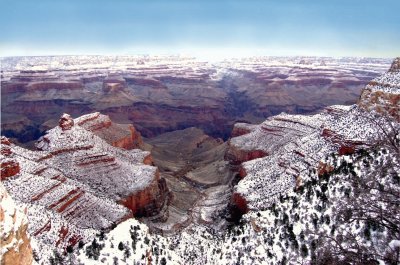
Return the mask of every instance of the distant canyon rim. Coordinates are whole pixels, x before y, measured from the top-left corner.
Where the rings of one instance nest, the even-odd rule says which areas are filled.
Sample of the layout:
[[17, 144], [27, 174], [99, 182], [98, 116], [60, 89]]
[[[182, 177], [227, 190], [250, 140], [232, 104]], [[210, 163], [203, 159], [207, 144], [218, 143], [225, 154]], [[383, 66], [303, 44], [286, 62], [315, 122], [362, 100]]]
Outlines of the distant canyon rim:
[[259, 123], [268, 117], [284, 112], [292, 114], [314, 113], [329, 105], [340, 104], [354, 104], [359, 97], [361, 89], [371, 80], [389, 68], [391, 61], [387, 59], [308, 57], [257, 57], [238, 60], [226, 60], [216, 63], [211, 63], [181, 56], [51, 56], [47, 57], [12, 57], [2, 58], [1, 81], [1, 110], [2, 134], [10, 138], [17, 143], [29, 148], [33, 148], [33, 143], [49, 129], [57, 125], [58, 119], [63, 112], [68, 113], [75, 117], [98, 111], [109, 116], [114, 122], [134, 124], [135, 128], [147, 139], [163, 133], [193, 127], [201, 129], [208, 135], [225, 140], [229, 138], [235, 122]]

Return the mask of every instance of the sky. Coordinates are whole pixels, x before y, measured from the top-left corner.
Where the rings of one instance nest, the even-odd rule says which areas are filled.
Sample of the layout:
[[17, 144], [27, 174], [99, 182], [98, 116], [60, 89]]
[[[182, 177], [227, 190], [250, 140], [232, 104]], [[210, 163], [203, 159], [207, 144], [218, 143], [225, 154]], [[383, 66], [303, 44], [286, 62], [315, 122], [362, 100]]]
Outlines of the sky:
[[29, 0], [25, 1], [13, 0], [0, 0], [0, 56], [82, 54], [111, 54], [116, 55], [139, 54], [186, 54], [201, 57], [238, 57], [260, 55], [350, 56], [373, 57], [391, 57], [400, 56], [400, 0], [394, 0], [346, 0], [279, 0], [275, 1], [263, 0], [117, 0]]

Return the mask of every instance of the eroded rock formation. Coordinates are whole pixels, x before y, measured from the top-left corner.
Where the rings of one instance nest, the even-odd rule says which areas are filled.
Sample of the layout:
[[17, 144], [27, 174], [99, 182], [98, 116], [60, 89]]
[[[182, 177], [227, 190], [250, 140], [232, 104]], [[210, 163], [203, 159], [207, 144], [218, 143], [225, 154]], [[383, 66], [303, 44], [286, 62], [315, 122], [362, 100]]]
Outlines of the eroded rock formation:
[[109, 117], [98, 112], [95, 113], [84, 115], [76, 119], [75, 122], [80, 126], [92, 132], [113, 146], [125, 149], [143, 148], [143, 142], [142, 138], [140, 134], [133, 125], [129, 124], [119, 124], [112, 122]]
[[59, 127], [63, 130], [70, 130], [74, 124], [74, 121], [70, 115], [64, 113], [61, 117], [59, 121]]
[[[164, 179], [160, 178], [157, 168], [151, 165], [150, 153], [139, 149], [126, 150], [109, 144], [119, 145], [120, 135], [130, 140], [123, 147], [131, 148], [135, 147], [140, 136], [135, 135], [133, 126], [113, 124], [108, 117], [97, 113], [78, 118], [74, 121], [69, 114], [63, 114], [57, 127], [48, 131], [37, 143], [37, 148], [41, 151], [31, 151], [12, 144], [5, 138], [2, 139], [2, 153], [6, 154], [11, 153], [14, 159], [20, 166], [20, 172], [13, 177], [5, 180], [4, 185], [12, 196], [25, 206], [29, 205], [27, 214], [31, 221], [30, 232], [38, 241], [41, 248], [50, 249], [54, 246], [63, 251], [68, 245], [74, 245], [81, 240], [85, 241], [90, 240], [99, 230], [108, 229], [114, 225], [133, 216], [150, 216], [158, 214], [167, 204], [169, 199], [169, 192]], [[114, 135], [110, 134], [112, 129], [117, 129]], [[25, 183], [30, 183], [28, 189]]]
[[395, 58], [391, 65], [391, 66], [389, 70], [389, 72], [400, 72], [400, 57], [396, 57], [398, 58]]
[[13, 153], [10, 146], [10, 142], [6, 137], [2, 136], [1, 139], [1, 151], [0, 158], [1, 162], [0, 166], [1, 174], [1, 180], [4, 180], [17, 174], [20, 172], [20, 168], [19, 164], [14, 157]]

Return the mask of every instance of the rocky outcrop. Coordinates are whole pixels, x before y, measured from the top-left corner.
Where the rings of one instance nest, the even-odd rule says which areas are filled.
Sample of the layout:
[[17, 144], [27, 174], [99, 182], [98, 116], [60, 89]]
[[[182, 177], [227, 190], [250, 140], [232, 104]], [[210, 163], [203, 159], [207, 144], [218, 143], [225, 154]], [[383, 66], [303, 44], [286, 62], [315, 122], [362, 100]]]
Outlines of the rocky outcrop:
[[233, 128], [231, 133], [231, 137], [236, 137], [247, 134], [251, 132], [254, 125], [243, 123], [236, 123]]
[[14, 161], [15, 160], [3, 159], [1, 163], [1, 180], [5, 180], [5, 179], [13, 176], [19, 173], [20, 169], [18, 162]]
[[26, 216], [26, 212], [21, 211], [16, 205], [6, 190], [2, 183], [0, 183], [0, 250], [1, 252], [0, 265], [31, 265], [33, 260], [32, 249], [30, 243], [30, 237], [28, 231], [28, 221]]
[[237, 165], [247, 161], [255, 159], [264, 157], [268, 155], [268, 153], [262, 150], [244, 150], [240, 149], [235, 146], [231, 145], [229, 145], [229, 147], [225, 156], [225, 159], [230, 161], [231, 164]]
[[248, 205], [246, 200], [242, 195], [238, 193], [234, 193], [232, 197], [232, 200], [234, 204], [237, 208], [239, 212], [238, 214], [242, 215], [248, 212], [249, 210]]
[[[361, 148], [365, 148], [370, 142], [370, 138], [377, 134], [373, 130], [378, 130], [365, 115], [363, 115], [361, 110], [353, 106], [332, 106], [319, 114], [308, 116], [281, 114], [273, 117], [258, 125], [253, 127], [250, 133], [235, 137], [230, 140], [230, 155], [235, 153], [231, 150], [243, 150], [247, 152], [260, 150], [269, 155], [241, 163], [239, 169], [239, 174], [242, 178], [234, 190], [236, 198], [232, 197], [232, 201], [238, 209], [263, 209], [269, 205], [282, 193], [294, 187], [299, 188], [307, 179], [309, 171], [317, 168], [320, 160], [331, 153], [350, 154]], [[321, 175], [324, 170], [321, 165]], [[237, 161], [240, 157], [232, 160]]]
[[[108, 197], [118, 201], [128, 199], [134, 201], [132, 194], [137, 194], [139, 203], [131, 208], [133, 214], [140, 213], [144, 215], [154, 215], [160, 210], [159, 206], [164, 204], [166, 189], [158, 186], [159, 176], [156, 168], [142, 163], [150, 163], [149, 159], [150, 153], [136, 149], [129, 151], [115, 148], [106, 144], [104, 140], [118, 146], [131, 148], [138, 143], [134, 137], [134, 127], [113, 124], [108, 117], [99, 113], [93, 113], [76, 119], [75, 127], [73, 120], [65, 114], [61, 118], [59, 127], [51, 130], [38, 142], [37, 147], [52, 154], [52, 156], [44, 158], [61, 170], [66, 163], [62, 159], [71, 159], [68, 169], [64, 171], [68, 177], [84, 182], [94, 189], [107, 190]], [[125, 145], [121, 145], [125, 142], [120, 140], [121, 134], [127, 133]], [[84, 175], [88, 178], [83, 180], [79, 175]], [[144, 210], [140, 207], [152, 209], [154, 211]], [[103, 179], [93, 176], [100, 175]], [[146, 194], [146, 199], [143, 199], [143, 194]], [[64, 129], [67, 124], [69, 130]], [[126, 133], [126, 128], [130, 129]]]
[[157, 177], [153, 181], [147, 188], [139, 191], [126, 197], [119, 202], [128, 208], [129, 208], [136, 217], [152, 216], [158, 213], [164, 207], [169, 203], [170, 196], [165, 179]]
[[103, 91], [106, 93], [117, 93], [125, 88], [126, 84], [126, 83], [125, 79], [122, 76], [110, 75], [108, 77], [104, 79], [103, 84]]
[[61, 117], [59, 121], [59, 127], [63, 130], [70, 130], [74, 124], [74, 121], [70, 115], [64, 113]]
[[396, 58], [392, 64], [390, 71], [386, 73], [370, 82], [363, 90], [359, 99], [358, 104], [359, 107], [368, 111], [374, 110], [376, 112], [390, 116], [397, 120], [399, 123], [400, 119], [400, 78], [399, 71], [400, 58]]
[[6, 137], [2, 136], [1, 139], [1, 151], [0, 158], [1, 162], [0, 166], [1, 174], [1, 180], [5, 180], [7, 178], [14, 176], [20, 172], [20, 168], [19, 164], [14, 158], [13, 153], [10, 146], [10, 142]]
[[396, 57], [398, 58], [395, 58], [388, 72], [400, 72], [400, 57]]
[[364, 141], [354, 141], [345, 139], [340, 133], [337, 133], [325, 127], [322, 131], [321, 136], [328, 140], [330, 142], [338, 145], [339, 146], [338, 151], [339, 155], [348, 155], [352, 154], [358, 149], [367, 145], [369, 144]]
[[119, 124], [112, 122], [109, 116], [104, 115], [97, 112], [90, 114], [81, 116], [75, 120], [78, 125], [92, 132], [113, 146], [125, 149], [143, 148], [143, 141], [140, 133], [136, 130], [134, 126], [130, 124]]

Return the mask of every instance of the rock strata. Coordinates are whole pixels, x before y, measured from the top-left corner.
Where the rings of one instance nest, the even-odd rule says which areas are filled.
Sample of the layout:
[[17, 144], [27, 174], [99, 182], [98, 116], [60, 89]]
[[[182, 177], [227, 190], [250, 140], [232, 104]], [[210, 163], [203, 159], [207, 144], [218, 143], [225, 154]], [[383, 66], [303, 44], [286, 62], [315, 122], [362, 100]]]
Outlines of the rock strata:
[[[98, 231], [111, 228], [115, 224], [134, 216], [151, 216], [156, 215], [168, 204], [169, 192], [164, 179], [159, 176], [157, 168], [151, 165], [150, 153], [139, 149], [132, 149], [128, 150], [116, 147], [121, 135], [129, 140], [127, 144], [120, 147], [134, 148], [141, 137], [134, 134], [133, 126], [120, 126], [111, 122], [108, 117], [99, 113], [94, 113], [73, 120], [69, 114], [62, 114], [58, 126], [48, 131], [37, 143], [38, 151], [33, 151], [22, 148], [10, 143], [7, 138], [2, 138], [1, 150], [6, 159], [2, 159], [2, 163], [11, 157], [20, 167], [20, 171], [14, 174], [12, 178], [5, 179], [4, 184], [9, 193], [23, 206], [28, 206], [27, 214], [31, 224], [29, 231], [35, 238], [40, 246], [45, 251], [50, 251], [54, 246], [63, 251], [70, 245], [75, 245], [81, 240], [86, 241], [91, 240]], [[115, 135], [111, 135], [114, 128], [118, 129]], [[29, 182], [29, 189], [25, 186]]]
[[[370, 82], [363, 90], [358, 105], [348, 106], [335, 105], [326, 108], [323, 112], [313, 115], [292, 115], [284, 113], [269, 118], [264, 122], [258, 125], [252, 125], [241, 123], [235, 125], [227, 154], [227, 158], [234, 164], [240, 163], [239, 173], [242, 178], [235, 188], [232, 201], [240, 209], [264, 209], [273, 203], [279, 195], [306, 181], [309, 170], [317, 170], [320, 175], [332, 170], [319, 162], [332, 153], [343, 155], [349, 155], [374, 143], [381, 132], [383, 126], [390, 130], [391, 126], [382, 124], [392, 121], [399, 122], [400, 76], [398, 69], [398, 59], [396, 59], [388, 72]], [[372, 112], [383, 114], [383, 116], [374, 118], [367, 112]], [[256, 156], [252, 159], [249, 154], [261, 152], [264, 156]]]

